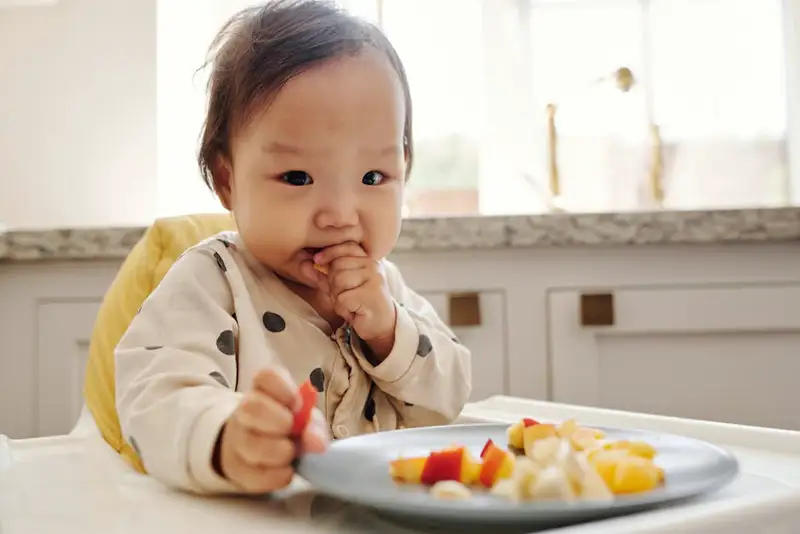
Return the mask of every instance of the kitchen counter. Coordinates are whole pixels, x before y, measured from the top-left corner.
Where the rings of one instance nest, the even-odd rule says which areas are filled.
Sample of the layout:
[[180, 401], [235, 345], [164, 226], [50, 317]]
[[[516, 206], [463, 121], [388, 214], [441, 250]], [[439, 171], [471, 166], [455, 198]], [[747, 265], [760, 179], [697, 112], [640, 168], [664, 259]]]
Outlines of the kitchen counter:
[[[694, 244], [795, 241], [800, 239], [800, 207], [779, 208], [580, 214], [555, 214], [419, 218], [405, 219], [395, 252], [408, 252], [609, 245]], [[144, 233], [146, 227], [100, 227], [96, 228], [61, 228], [34, 230], [9, 230], [0, 234], [0, 263], [26, 261], [123, 259]]]

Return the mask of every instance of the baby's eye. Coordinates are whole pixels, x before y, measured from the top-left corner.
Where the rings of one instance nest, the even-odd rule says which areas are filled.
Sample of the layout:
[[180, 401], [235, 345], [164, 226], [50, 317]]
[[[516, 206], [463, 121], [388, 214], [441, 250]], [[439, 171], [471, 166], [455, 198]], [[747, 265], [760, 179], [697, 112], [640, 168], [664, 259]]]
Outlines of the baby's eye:
[[279, 177], [288, 184], [294, 186], [301, 186], [310, 185], [313, 181], [309, 174], [303, 171], [296, 170], [292, 170], [284, 173]]
[[378, 185], [382, 182], [385, 177], [381, 172], [372, 170], [366, 173], [362, 178], [362, 183], [366, 185]]

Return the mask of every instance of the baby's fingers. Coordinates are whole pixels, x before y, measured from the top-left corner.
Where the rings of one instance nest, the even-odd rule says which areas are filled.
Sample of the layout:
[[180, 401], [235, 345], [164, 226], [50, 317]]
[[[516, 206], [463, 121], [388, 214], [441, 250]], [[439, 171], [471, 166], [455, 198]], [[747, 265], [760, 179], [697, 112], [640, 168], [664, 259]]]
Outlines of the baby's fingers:
[[246, 396], [234, 416], [239, 424], [245, 429], [258, 434], [278, 436], [287, 436], [293, 424], [293, 415], [291, 410], [271, 397], [255, 390]]
[[281, 490], [285, 488], [291, 483], [294, 476], [294, 471], [291, 467], [271, 468], [263, 468], [253, 467], [241, 462], [237, 462], [231, 470], [231, 479], [236, 481], [236, 484], [248, 493], [268, 493]]

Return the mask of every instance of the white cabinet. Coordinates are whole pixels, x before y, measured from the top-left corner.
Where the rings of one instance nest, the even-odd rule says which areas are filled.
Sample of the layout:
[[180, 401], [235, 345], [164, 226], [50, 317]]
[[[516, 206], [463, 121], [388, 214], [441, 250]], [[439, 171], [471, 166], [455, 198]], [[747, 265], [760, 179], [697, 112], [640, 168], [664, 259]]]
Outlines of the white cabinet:
[[[508, 365], [506, 352], [505, 293], [500, 291], [483, 291], [481, 292], [464, 294], [440, 292], [420, 292], [432, 305], [444, 322], [451, 326], [459, 341], [471, 350], [472, 356], [472, 375], [473, 383], [471, 401], [481, 400], [493, 395], [507, 394], [507, 379]], [[474, 324], [452, 325], [450, 314], [452, 298], [461, 298], [467, 300], [467, 306], [470, 300], [476, 299], [478, 315]]]
[[548, 294], [550, 353], [552, 368], [552, 397], [554, 401], [742, 424], [763, 425], [800, 430], [800, 386], [800, 282], [646, 287], [620, 287], [581, 289], [553, 289]]
[[83, 384], [92, 330], [101, 302], [95, 299], [88, 301], [45, 302], [39, 305], [37, 311], [37, 381], [37, 435], [58, 435], [67, 433], [71, 430], [78, 418], [83, 404]]
[[82, 387], [86, 356], [96, 313], [106, 291], [120, 266], [118, 262], [43, 263], [0, 265], [0, 433], [17, 439], [59, 434], [69, 430], [77, 419], [82, 401]]

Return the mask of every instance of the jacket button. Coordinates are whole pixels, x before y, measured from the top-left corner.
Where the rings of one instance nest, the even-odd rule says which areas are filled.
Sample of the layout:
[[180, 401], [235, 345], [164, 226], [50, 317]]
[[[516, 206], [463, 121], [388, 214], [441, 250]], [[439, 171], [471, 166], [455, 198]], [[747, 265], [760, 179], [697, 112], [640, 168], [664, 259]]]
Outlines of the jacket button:
[[349, 431], [347, 427], [343, 425], [339, 425], [336, 427], [336, 431], [339, 437], [345, 438], [349, 436]]

